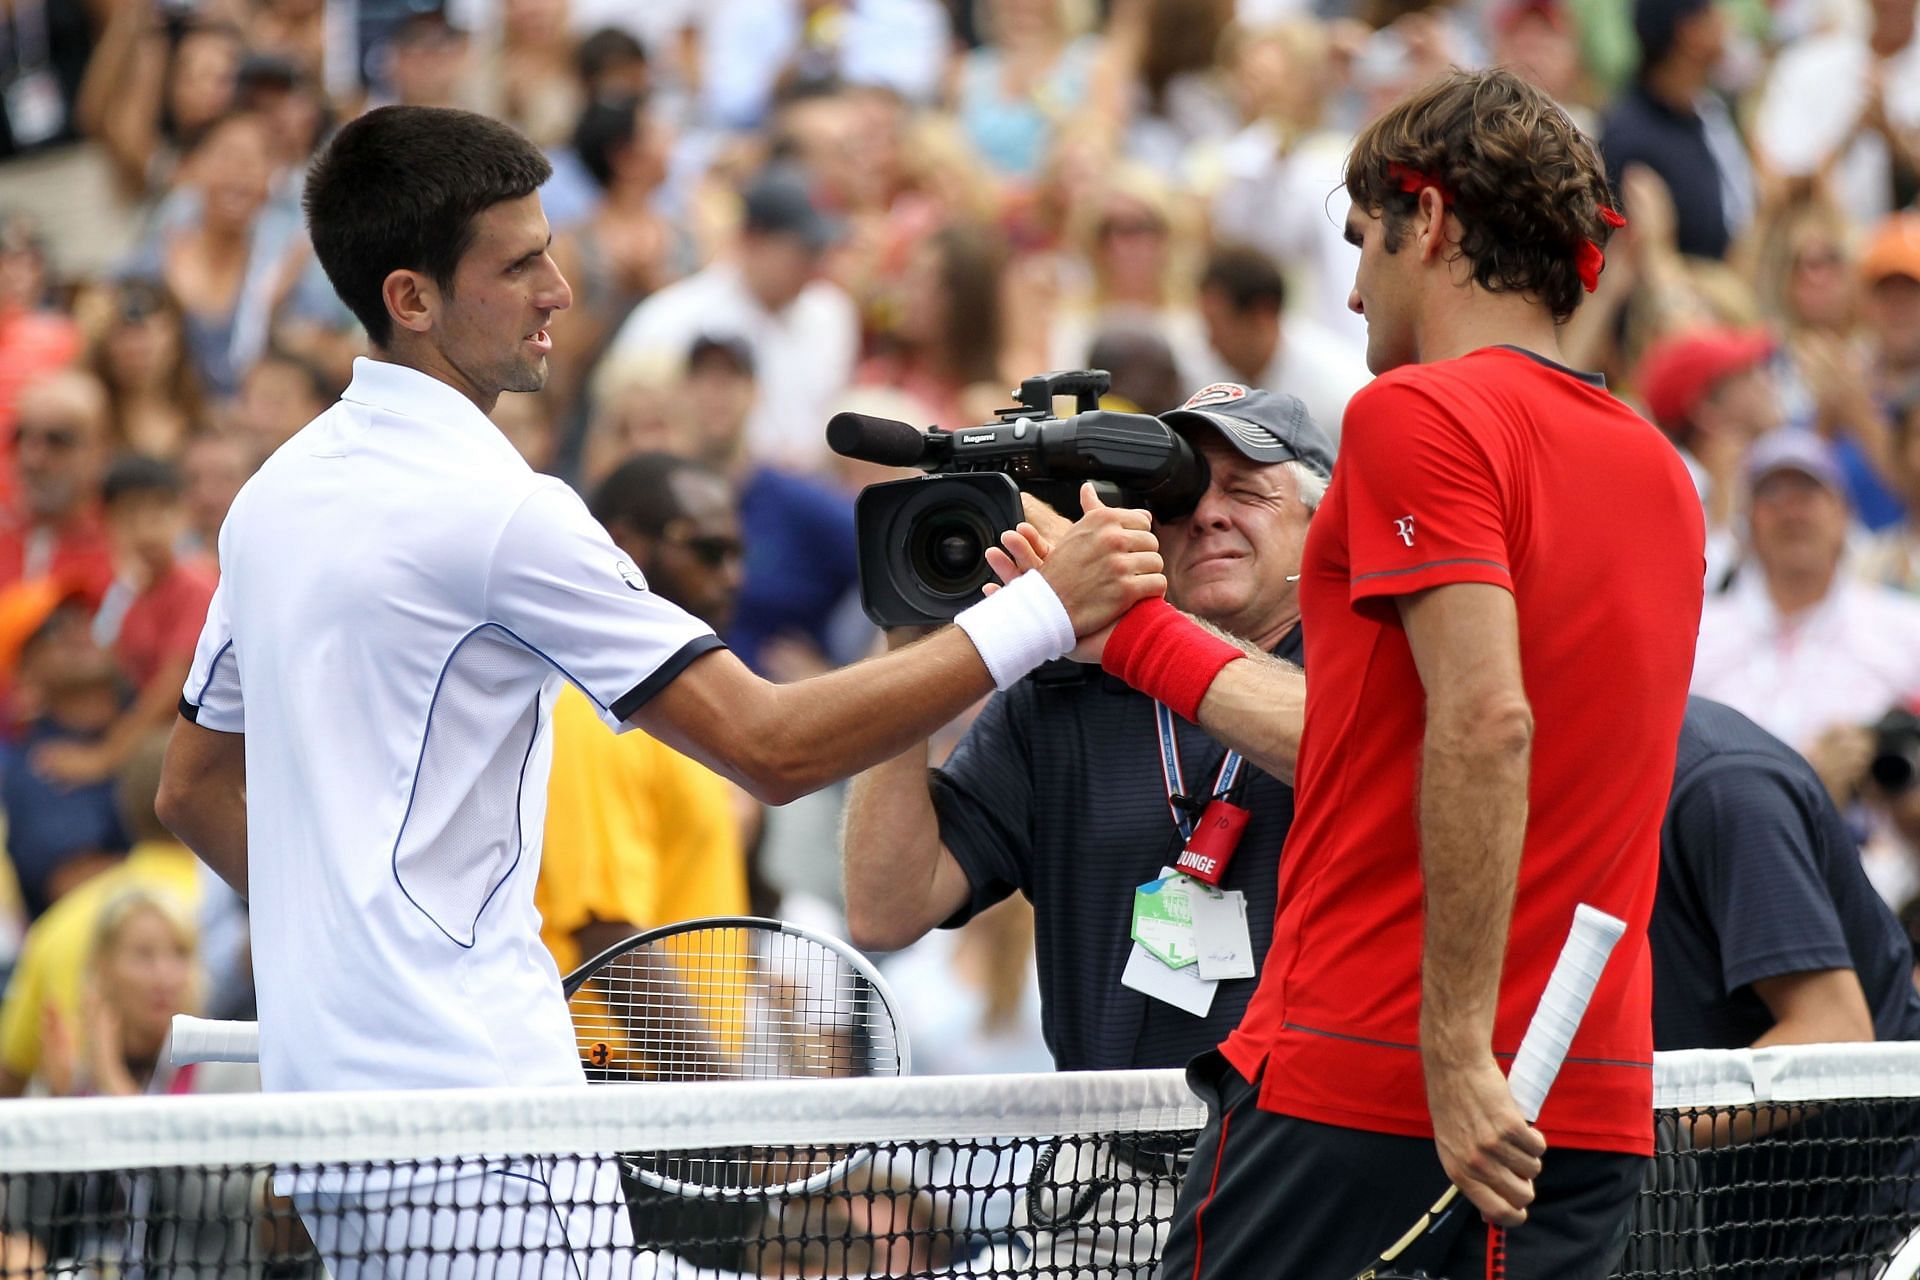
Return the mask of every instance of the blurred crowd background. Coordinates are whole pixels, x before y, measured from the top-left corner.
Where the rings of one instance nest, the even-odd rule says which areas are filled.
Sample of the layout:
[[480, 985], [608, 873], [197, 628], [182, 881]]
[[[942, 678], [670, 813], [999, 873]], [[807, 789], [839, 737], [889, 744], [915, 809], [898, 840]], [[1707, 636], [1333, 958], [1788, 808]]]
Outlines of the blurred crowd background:
[[[1601, 144], [1629, 225], [1563, 340], [1568, 363], [1600, 371], [1668, 434], [1696, 473], [1713, 537], [1697, 689], [1739, 707], [1810, 756], [1854, 823], [1875, 885], [1899, 909], [1920, 891], [1920, 232], [1920, 46], [1912, 0], [446, 0], [0, 0], [0, 798], [7, 854], [0, 869], [0, 1083], [5, 1092], [137, 1092], [232, 1086], [154, 1062], [171, 1012], [249, 1013], [244, 908], [152, 820], [158, 755], [217, 572], [216, 534], [231, 498], [261, 461], [342, 391], [365, 340], [314, 264], [298, 206], [305, 164], [341, 120], [386, 102], [470, 107], [514, 123], [549, 152], [555, 172], [542, 195], [575, 302], [554, 324], [553, 380], [542, 394], [502, 397], [495, 419], [531, 464], [573, 482], [658, 589], [715, 624], [750, 665], [781, 681], [858, 659], [875, 644], [855, 595], [853, 496], [883, 472], [827, 453], [823, 424], [844, 408], [952, 428], [988, 419], [1026, 374], [1089, 365], [1113, 372], [1111, 406], [1160, 412], [1222, 378], [1294, 392], [1336, 437], [1346, 399], [1366, 380], [1363, 322], [1345, 306], [1357, 252], [1342, 241], [1344, 149], [1375, 111], [1449, 65], [1508, 64], [1552, 94]], [[753, 910], [838, 929], [837, 791], [771, 811], [638, 734], [614, 740], [583, 706], [562, 703], [541, 905], [563, 970], [629, 930], [692, 915]], [[1043, 1070], [1029, 913], [1017, 901], [890, 959], [923, 1071]]]

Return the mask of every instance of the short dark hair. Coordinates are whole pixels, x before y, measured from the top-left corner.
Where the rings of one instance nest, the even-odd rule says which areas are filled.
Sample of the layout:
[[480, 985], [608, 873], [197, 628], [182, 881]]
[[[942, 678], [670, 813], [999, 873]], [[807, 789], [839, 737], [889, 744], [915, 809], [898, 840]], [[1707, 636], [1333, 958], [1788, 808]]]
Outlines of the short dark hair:
[[1223, 294], [1235, 311], [1244, 311], [1259, 305], [1277, 311], [1284, 309], [1286, 294], [1285, 279], [1272, 258], [1260, 250], [1246, 244], [1224, 243], [1215, 248], [1207, 260], [1200, 282], [1201, 290], [1215, 290]]
[[614, 27], [604, 27], [583, 38], [575, 52], [575, 69], [580, 80], [590, 85], [619, 64], [635, 62], [644, 65], [649, 61], [644, 47], [630, 32]]
[[645, 102], [639, 95], [620, 95], [593, 99], [581, 112], [572, 134], [572, 145], [583, 165], [601, 188], [608, 188], [612, 183], [614, 153], [632, 143], [638, 130], [638, 114]]
[[344, 393], [347, 385], [314, 359], [271, 342], [255, 361], [253, 368], [268, 364], [278, 365], [296, 370], [315, 402], [324, 405], [330, 404]]
[[1638, 70], [1642, 74], [1664, 62], [1677, 42], [1680, 26], [1711, 7], [1712, 0], [1635, 0], [1632, 9], [1632, 23], [1638, 46]]
[[449, 290], [458, 264], [473, 240], [475, 218], [490, 206], [531, 195], [551, 176], [551, 165], [532, 142], [507, 125], [474, 113], [446, 108], [391, 106], [375, 109], [344, 126], [310, 168], [303, 200], [313, 249], [337, 294], [362, 324], [376, 348], [390, 343], [393, 329], [383, 296], [384, 281], [395, 270], [419, 270]]
[[1111, 393], [1129, 401], [1140, 411], [1156, 415], [1177, 408], [1183, 399], [1175, 357], [1165, 337], [1153, 329], [1136, 325], [1124, 325], [1106, 328], [1095, 337], [1088, 351], [1088, 367], [1106, 369], [1111, 373]]
[[713, 363], [722, 364], [737, 376], [750, 379], [755, 376], [755, 362], [752, 350], [745, 340], [732, 334], [701, 333], [692, 343], [688, 352], [685, 371], [688, 376], [694, 376]]
[[156, 495], [172, 499], [178, 499], [183, 491], [181, 479], [175, 466], [163, 460], [139, 453], [127, 453], [115, 460], [107, 472], [102, 484], [102, 500], [109, 508], [127, 496]]
[[1613, 205], [1599, 152], [1549, 96], [1503, 69], [1481, 72], [1453, 71], [1401, 100], [1362, 131], [1349, 153], [1343, 181], [1355, 207], [1383, 217], [1386, 251], [1397, 253], [1408, 219], [1418, 206], [1419, 190], [1405, 191], [1403, 177], [1440, 186], [1464, 230], [1457, 251], [1469, 262], [1475, 282], [1486, 291], [1531, 294], [1560, 322], [1570, 317], [1584, 296], [1576, 259], [1587, 242], [1603, 250], [1612, 230], [1599, 211]]
[[701, 462], [679, 455], [649, 450], [631, 456], [603, 480], [594, 493], [589, 504], [590, 513], [604, 526], [623, 524], [646, 536], [658, 537], [668, 524], [685, 514], [674, 482], [682, 475], [706, 476], [724, 484], [726, 478], [717, 470]]

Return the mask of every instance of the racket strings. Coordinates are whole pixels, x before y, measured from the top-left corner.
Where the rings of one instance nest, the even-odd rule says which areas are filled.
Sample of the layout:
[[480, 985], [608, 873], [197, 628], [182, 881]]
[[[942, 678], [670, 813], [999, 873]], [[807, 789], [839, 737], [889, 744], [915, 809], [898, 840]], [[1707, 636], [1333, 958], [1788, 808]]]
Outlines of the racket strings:
[[[689, 929], [641, 942], [608, 959], [570, 998], [578, 1050], [589, 1079], [599, 1084], [849, 1078], [899, 1075], [903, 1066], [892, 1010], [875, 984], [835, 949], [802, 934], [730, 925]], [[837, 1145], [632, 1153], [621, 1157], [631, 1174], [709, 1194], [751, 1194], [811, 1183], [842, 1172], [857, 1148]]]

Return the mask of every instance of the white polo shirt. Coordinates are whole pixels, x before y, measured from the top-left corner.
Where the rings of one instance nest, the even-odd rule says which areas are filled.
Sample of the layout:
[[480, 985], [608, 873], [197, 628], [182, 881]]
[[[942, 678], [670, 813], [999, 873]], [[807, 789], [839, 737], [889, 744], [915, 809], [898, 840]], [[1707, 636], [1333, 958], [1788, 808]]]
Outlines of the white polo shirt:
[[615, 727], [697, 657], [721, 645], [710, 629], [653, 593], [570, 488], [533, 472], [478, 408], [447, 384], [405, 366], [361, 359], [344, 398], [282, 446], [239, 494], [220, 533], [221, 577], [184, 693], [181, 713], [210, 730], [245, 733], [251, 923], [264, 1086], [270, 1090], [573, 1084], [583, 1082], [555, 965], [541, 944], [533, 900], [544, 821], [552, 704], [562, 677], [580, 687]]

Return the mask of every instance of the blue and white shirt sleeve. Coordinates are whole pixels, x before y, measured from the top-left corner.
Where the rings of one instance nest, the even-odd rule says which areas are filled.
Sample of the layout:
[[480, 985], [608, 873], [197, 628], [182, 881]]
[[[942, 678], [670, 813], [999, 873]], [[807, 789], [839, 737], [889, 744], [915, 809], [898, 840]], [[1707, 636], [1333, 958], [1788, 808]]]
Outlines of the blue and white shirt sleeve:
[[607, 722], [617, 729], [697, 658], [724, 645], [710, 627], [650, 590], [640, 571], [615, 544], [573, 491], [557, 480], [544, 481], [519, 506], [503, 530], [492, 559], [486, 595], [487, 616], [547, 660], [590, 699]]
[[182, 716], [201, 727], [224, 733], [244, 733], [245, 725], [238, 652], [228, 611], [227, 586], [224, 577], [214, 592], [183, 690], [179, 709]]

